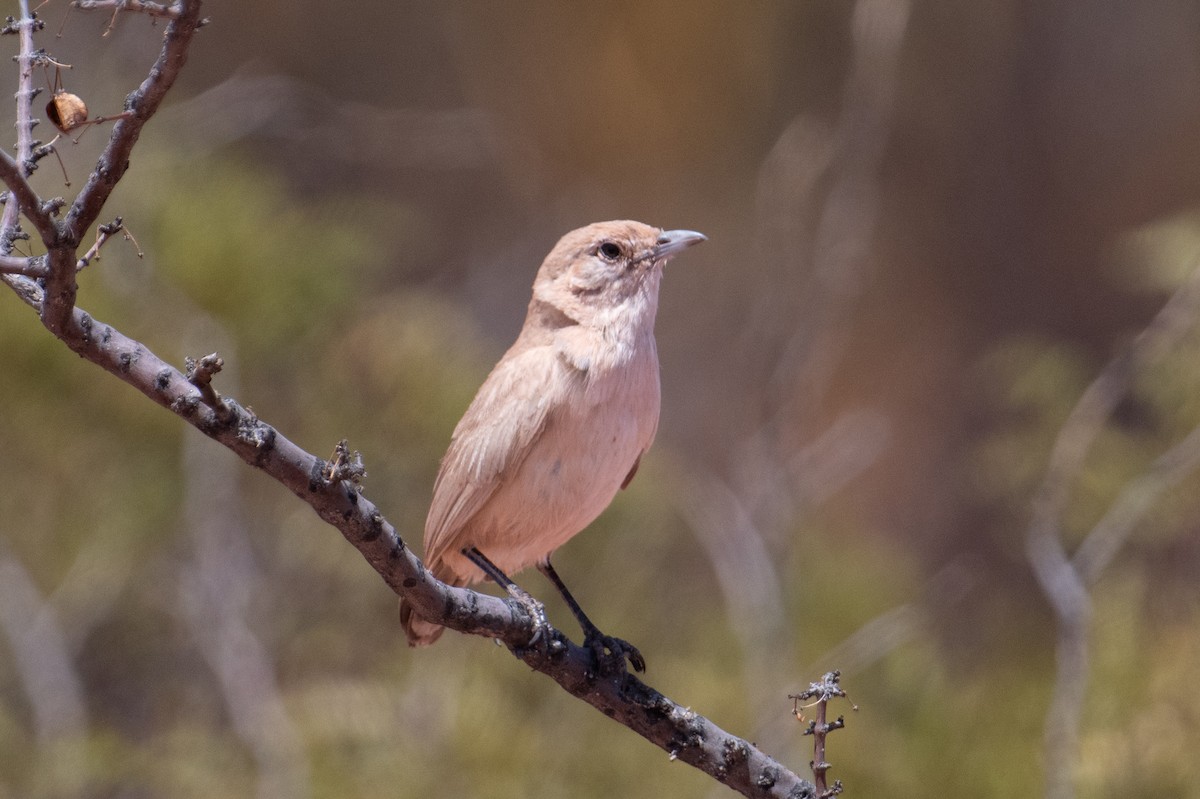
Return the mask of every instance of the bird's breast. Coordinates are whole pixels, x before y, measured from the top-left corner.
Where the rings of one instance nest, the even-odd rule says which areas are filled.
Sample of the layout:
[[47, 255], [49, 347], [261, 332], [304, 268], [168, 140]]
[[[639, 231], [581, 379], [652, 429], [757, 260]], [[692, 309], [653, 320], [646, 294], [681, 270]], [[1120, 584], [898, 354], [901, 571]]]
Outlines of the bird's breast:
[[516, 572], [549, 554], [591, 523], [608, 506], [639, 457], [652, 444], [659, 417], [660, 389], [657, 357], [652, 337], [647, 346], [631, 348], [627, 353], [604, 352], [602, 348], [576, 349], [571, 355], [579, 368], [569, 368], [563, 373], [568, 382], [566, 391], [550, 412], [545, 429], [522, 462], [488, 504], [485, 514], [490, 517], [488, 546], [479, 545], [502, 569]]

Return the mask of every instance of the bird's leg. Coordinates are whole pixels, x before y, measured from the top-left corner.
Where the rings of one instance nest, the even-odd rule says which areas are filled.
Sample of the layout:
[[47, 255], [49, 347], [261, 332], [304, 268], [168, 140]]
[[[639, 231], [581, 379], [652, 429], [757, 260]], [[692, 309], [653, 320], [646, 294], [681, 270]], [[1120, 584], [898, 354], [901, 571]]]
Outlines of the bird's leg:
[[474, 546], [462, 549], [462, 554], [470, 560], [490, 578], [500, 586], [528, 612], [534, 623], [534, 633], [527, 646], [532, 647], [550, 627], [543, 604], [519, 586]]
[[559, 576], [548, 558], [537, 564], [538, 570], [552, 582], [577, 619], [584, 634], [584, 642], [592, 651], [600, 671], [606, 671], [618, 662], [623, 667], [626, 657], [638, 673], [645, 672], [645, 662], [639, 650], [633, 645], [622, 639], [604, 635], [585, 613]]

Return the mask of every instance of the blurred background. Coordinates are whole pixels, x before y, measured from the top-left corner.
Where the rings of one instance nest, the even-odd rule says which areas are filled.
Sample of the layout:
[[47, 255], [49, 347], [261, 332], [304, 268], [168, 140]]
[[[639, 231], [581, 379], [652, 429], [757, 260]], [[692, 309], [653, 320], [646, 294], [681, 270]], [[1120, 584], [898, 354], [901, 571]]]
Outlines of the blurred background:
[[[227, 365], [217, 384], [309, 451], [326, 457], [342, 436], [365, 455], [368, 494], [415, 546], [439, 459], [474, 390], [519, 330], [537, 264], [564, 231], [611, 217], [703, 231], [711, 240], [668, 266], [658, 323], [664, 399], [658, 442], [629, 490], [554, 562], [601, 628], [641, 646], [652, 685], [805, 773], [812, 749], [786, 697], [835, 667], [859, 710], [831, 740], [829, 759], [852, 795], [1064, 796], [1200, 796], [1200, 538], [1200, 490], [1186, 436], [1200, 421], [1200, 343], [1189, 293], [1161, 345], [1126, 369], [1061, 476], [1062, 495], [1034, 515], [1057, 437], [1087, 387], [1189, 280], [1200, 255], [1200, 2], [1080, 0], [714, 2], [304, 3], [211, 1], [182, 79], [144, 133], [104, 219], [120, 214], [144, 251], [114, 239], [81, 277], [80, 305], [173, 362], [219, 350]], [[392, 595], [358, 554], [289, 493], [64, 348], [6, 291], [0, 311], [0, 797], [453, 797], [727, 796], [728, 791], [573, 699], [486, 640], [449, 635], [428, 651], [407, 649]], [[68, 64], [61, 81], [97, 114], [114, 114], [155, 58], [163, 27], [138, 14], [85, 14], [50, 0], [38, 44]], [[1049, 567], [1099, 534], [1108, 548], [1086, 573], [1083, 617], [1056, 616], [1043, 588], [1071, 573]], [[105, 126], [60, 147], [72, 188], [47, 158], [33, 179], [44, 197], [78, 190], [108, 135]], [[570, 615], [537, 573], [519, 577], [572, 636]]]

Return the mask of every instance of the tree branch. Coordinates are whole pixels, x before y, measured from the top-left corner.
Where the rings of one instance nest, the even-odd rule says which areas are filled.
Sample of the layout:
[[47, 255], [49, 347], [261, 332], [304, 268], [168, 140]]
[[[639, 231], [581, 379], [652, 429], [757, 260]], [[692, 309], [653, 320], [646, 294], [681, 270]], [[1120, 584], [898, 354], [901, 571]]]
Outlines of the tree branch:
[[125, 99], [124, 110], [133, 114], [117, 121], [91, 175], [77, 196], [64, 221], [66, 237], [77, 244], [87, 229], [95, 222], [112, 191], [129, 166], [129, 156], [145, 124], [156, 112], [184, 66], [193, 36], [202, 23], [200, 18], [201, 4], [198, 0], [180, 0], [178, 14], [166, 28], [162, 50], [142, 84]]
[[0, 273], [25, 276], [34, 278], [43, 277], [48, 273], [43, 257], [21, 257], [9, 255], [0, 255]]
[[86, 231], [96, 220], [112, 191], [129, 166], [129, 156], [141, 133], [142, 127], [155, 113], [183, 67], [193, 35], [201, 25], [199, 0], [180, 0], [178, 14], [166, 28], [162, 50], [143, 83], [125, 99], [125, 111], [130, 113], [117, 121], [92, 173], [72, 204], [54, 241], [46, 243], [49, 253], [49, 273], [45, 280], [45, 293], [41, 313], [43, 324], [72, 348], [80, 333], [70, 325], [76, 296], [76, 250]]
[[[19, 0], [20, 19], [10, 24], [4, 29], [6, 33], [15, 31], [19, 37], [18, 70], [18, 90], [15, 96], [16, 103], [17, 157], [16, 161], [4, 150], [0, 148], [0, 178], [8, 188], [5, 197], [4, 209], [0, 216], [0, 255], [7, 257], [11, 254], [15, 240], [29, 236], [20, 230], [20, 217], [23, 213], [33, 223], [44, 243], [57, 239], [57, 228], [47, 209], [27, 181], [27, 173], [21, 165], [30, 163], [33, 147], [32, 130], [36, 123], [31, 114], [32, 99], [37, 93], [32, 84], [32, 72], [34, 60], [33, 33], [41, 24], [29, 13], [28, 0]], [[22, 300], [40, 313], [43, 293], [40, 287], [22, 270], [0, 269], [0, 280], [11, 288]]]
[[41, 594], [23, 564], [5, 547], [0, 547], [0, 631], [8, 640], [16, 668], [16, 675], [29, 700], [36, 739], [43, 744], [59, 737], [81, 739], [87, 730], [87, 712], [83, 685], [57, 614]]
[[32, 99], [41, 91], [33, 88], [32, 75], [35, 57], [32, 34], [43, 25], [29, 13], [28, 0], [20, 0], [21, 18], [7, 27], [4, 32], [15, 32], [19, 39], [19, 52], [16, 58], [18, 65], [18, 89], [15, 96], [16, 102], [17, 155], [15, 161], [5, 149], [0, 149], [0, 178], [9, 190], [3, 213], [0, 217], [0, 230], [3, 242], [3, 255], [11, 251], [12, 235], [19, 223], [19, 217], [23, 214], [31, 221], [48, 249], [57, 239], [58, 231], [53, 220], [43, 207], [40, 199], [27, 181], [33, 152], [32, 128], [37, 124], [31, 113]]
[[[0, 149], [0, 178], [8, 188], [10, 193], [5, 206], [4, 225], [6, 229], [15, 224], [17, 215], [23, 215], [31, 221], [45, 244], [49, 240], [49, 247], [56, 243], [58, 230], [53, 220], [42, 208], [42, 202], [27, 180], [27, 172], [4, 150]], [[25, 139], [25, 144], [29, 143], [28, 135], [23, 137], [18, 133], [18, 158], [23, 164], [29, 156], [21, 151], [30, 149], [22, 146], [21, 138]], [[29, 130], [18, 123], [18, 130]]]
[[114, 12], [126, 11], [144, 13], [151, 16], [172, 19], [179, 18], [181, 11], [179, 3], [170, 5], [144, 0], [72, 0], [72, 5], [82, 10], [110, 10]]
[[1089, 670], [1088, 631], [1092, 608], [1089, 588], [1148, 505], [1148, 498], [1177, 481], [1200, 459], [1200, 440], [1193, 434], [1155, 461], [1148, 474], [1126, 489], [1087, 538], [1072, 562], [1061, 539], [1061, 523], [1073, 485], [1083, 468], [1088, 451], [1140, 370], [1170, 349], [1193, 326], [1200, 307], [1200, 267], [1196, 268], [1149, 324], [1125, 349], [1116, 355], [1086, 389], [1061, 428], [1053, 446], [1045, 474], [1033, 502], [1033, 515], [1026, 539], [1027, 558], [1055, 616], [1058, 629], [1055, 682], [1044, 730], [1045, 785], [1047, 799], [1069, 799], [1074, 796], [1074, 776], [1079, 747], [1079, 734]]
[[[395, 593], [402, 595], [424, 616], [459, 632], [499, 639], [526, 664], [557, 682], [561, 687], [668, 752], [748, 797], [813, 797], [813, 787], [752, 744], [730, 734], [625, 672], [598, 674], [591, 653], [551, 627], [534, 648], [528, 645], [534, 631], [533, 621], [518, 602], [447, 585], [434, 579], [354, 481], [355, 468], [330, 468], [327, 462], [305, 451], [229, 397], [220, 397], [210, 383], [220, 364], [215, 355], [202, 359], [185, 375], [141, 344], [75, 306], [76, 252], [83, 234], [96, 219], [127, 167], [129, 155], [145, 122], [154, 114], [184, 64], [193, 33], [200, 24], [198, 0], [181, 0], [166, 33], [163, 48], [148, 77], [125, 103], [132, 116], [118, 122], [96, 167], [62, 223], [54, 223], [11, 160], [0, 160], [0, 175], [48, 243], [46, 289], [21, 275], [0, 275], [29, 305], [39, 310], [44, 325], [76, 354], [122, 380], [289, 489], [352, 544]], [[15, 231], [15, 204], [5, 208], [6, 230]], [[56, 228], [54, 237], [41, 229], [47, 220]], [[23, 0], [22, 23], [29, 19], [27, 0]], [[129, 7], [118, 2], [105, 7]]]
[[221, 399], [226, 417], [205, 403], [202, 393], [186, 376], [137, 342], [76, 307], [72, 324], [83, 333], [73, 351], [129, 384], [273, 478], [306, 502], [321, 518], [338, 529], [397, 594], [405, 596], [425, 616], [456, 631], [501, 640], [523, 662], [557, 682], [564, 689], [673, 755], [749, 797], [803, 797], [812, 786], [750, 743], [719, 728], [709, 720], [677, 704], [628, 673], [596, 674], [591, 651], [569, 641], [560, 631], [551, 629], [546, 647], [526, 648], [533, 632], [532, 621], [518, 602], [447, 585], [434, 579], [374, 505], [350, 482], [326, 480], [328, 462], [303, 450], [227, 396]]

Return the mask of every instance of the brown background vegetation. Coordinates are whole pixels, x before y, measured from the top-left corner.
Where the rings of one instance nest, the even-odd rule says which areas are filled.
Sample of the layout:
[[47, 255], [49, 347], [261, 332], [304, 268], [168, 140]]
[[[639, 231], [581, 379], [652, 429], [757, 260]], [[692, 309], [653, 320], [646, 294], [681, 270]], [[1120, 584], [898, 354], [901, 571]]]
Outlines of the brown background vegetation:
[[[150, 128], [113, 203], [148, 253], [144, 262], [111, 244], [83, 277], [80, 304], [175, 359], [219, 349], [231, 366], [226, 390], [314, 452], [346, 436], [367, 458], [367, 492], [415, 543], [438, 459], [474, 388], [519, 328], [535, 266], [562, 232], [607, 217], [702, 230], [711, 240], [669, 266], [658, 322], [665, 400], [658, 444], [628, 495], [558, 557], [558, 566], [603, 628], [642, 647], [654, 685], [801, 768], [810, 756], [784, 696], [834, 666], [862, 710], [832, 742], [835, 771], [860, 795], [1027, 795], [1040, 790], [1041, 736], [1053, 669], [1055, 627], [1024, 555], [1030, 504], [1056, 432], [1088, 381], [1151, 318], [1200, 253], [1200, 4], [1065, 0], [913, 3], [889, 61], [886, 2], [321, 3], [213, 2], [181, 83]], [[277, 489], [51, 343], [13, 298], [0, 307], [5, 498], [0, 501], [0, 557], [63, 628], [68, 711], [41, 711], [11, 631], [0, 645], [0, 796], [215, 796], [695, 795], [711, 785], [529, 675], [487, 642], [450, 636], [431, 651], [409, 652], [394, 620], [394, 599], [350, 549]], [[1196, 795], [1198, 602], [1195, 479], [1159, 502], [1096, 589], [1092, 688], [1083, 726], [1080, 795]], [[1200, 420], [1194, 334], [1142, 378], [1099, 439], [1065, 517], [1068, 548], [1095, 523], [1122, 485]], [[102, 39], [105, 18], [74, 12], [50, 51], [77, 66], [62, 77], [98, 114], [115, 109], [158, 46], [148, 20], [130, 15]], [[93, 131], [64, 156], [81, 181], [104, 134]], [[216, 495], [223, 514], [198, 526], [189, 511]], [[44, 161], [37, 186], [52, 195], [55, 171]], [[64, 10], [56, 1], [42, 11], [54, 28]], [[520, 581], [549, 599], [538, 575]]]

